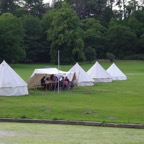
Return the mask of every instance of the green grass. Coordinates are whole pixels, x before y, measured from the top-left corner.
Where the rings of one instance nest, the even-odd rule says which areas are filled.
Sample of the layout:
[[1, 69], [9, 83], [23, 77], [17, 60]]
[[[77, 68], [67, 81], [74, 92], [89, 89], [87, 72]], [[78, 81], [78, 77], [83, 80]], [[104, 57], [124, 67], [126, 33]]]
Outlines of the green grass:
[[[116, 65], [128, 76], [128, 80], [124, 81], [114, 81], [111, 83], [96, 83], [95, 86], [89, 87], [76, 87], [72, 90], [68, 91], [60, 91], [60, 93], [51, 91], [34, 90], [30, 90], [28, 96], [12, 97], [0, 97], [0, 118], [27, 118], [34, 119], [32, 118], [55, 120], [73, 120], [88, 121], [107, 122], [144, 124], [144, 114], [143, 116], [144, 108], [144, 61], [115, 61]], [[55, 67], [54, 65], [42, 64], [16, 64], [11, 66], [26, 82], [30, 76], [35, 68], [41, 68], [47, 66]], [[95, 63], [80, 63], [80, 64], [86, 71]], [[100, 61], [100, 63], [103, 67], [107, 69], [111, 64], [106, 61]], [[73, 65], [62, 65], [60, 70], [69, 70]]]
[[87, 126], [79, 126], [65, 125], [45, 124], [39, 124], [33, 123], [35, 124], [29, 123], [0, 123], [0, 143], [3, 144], [9, 144], [7, 143], [16, 144], [67, 144], [143, 144], [144, 142], [144, 131], [141, 129], [134, 129], [114, 128], [97, 127]]

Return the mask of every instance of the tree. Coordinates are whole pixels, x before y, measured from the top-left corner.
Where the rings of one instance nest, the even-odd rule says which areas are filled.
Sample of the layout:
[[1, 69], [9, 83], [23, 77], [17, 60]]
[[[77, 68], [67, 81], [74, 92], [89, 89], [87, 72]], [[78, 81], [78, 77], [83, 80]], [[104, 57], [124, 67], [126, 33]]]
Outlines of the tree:
[[138, 45], [136, 50], [135, 48], [135, 53], [138, 54], [144, 54], [144, 35], [143, 33], [138, 41]]
[[119, 9], [119, 13], [121, 13], [121, 19], [125, 18], [124, 19], [126, 18], [126, 6], [127, 0], [116, 0], [116, 5], [117, 5]]
[[[42, 38], [42, 28], [39, 18], [35, 17], [31, 15], [27, 15], [23, 17], [22, 16], [23, 26], [25, 31], [24, 44], [25, 44], [27, 57], [26, 56], [25, 62], [37, 62], [41, 61], [42, 58], [43, 60], [45, 59], [41, 57], [39, 56], [42, 54], [44, 54], [43, 57], [45, 57], [45, 54], [47, 51], [46, 47], [45, 49], [45, 44], [42, 42], [44, 42]], [[48, 52], [47, 55], [48, 57]], [[46, 58], [47, 59], [46, 57], [45, 60]]]
[[114, 16], [114, 12], [113, 11], [110, 7], [106, 7], [100, 20], [102, 24], [103, 25], [107, 27], [110, 21]]
[[87, 0], [86, 3], [85, 12], [86, 10], [85, 16], [86, 18], [91, 17], [99, 19], [101, 18], [106, 7], [107, 0]]
[[127, 22], [127, 26], [129, 26], [132, 31], [136, 34], [139, 39], [142, 33], [143, 35], [144, 30], [143, 29], [142, 23], [135, 18], [134, 16], [130, 16]]
[[115, 25], [111, 27], [108, 30], [107, 36], [108, 42], [108, 52], [113, 53], [116, 57], [117, 58], [121, 59], [125, 57], [126, 56], [130, 55], [134, 53], [137, 40], [137, 36], [136, 38], [135, 32], [134, 34], [128, 27], [120, 25]]
[[78, 16], [80, 19], [84, 19], [86, 17], [85, 14], [86, 0], [64, 0], [68, 3], [69, 3], [76, 12]]
[[113, 9], [113, 5], [115, 1], [116, 0], [107, 0], [107, 5], [110, 9], [111, 8], [112, 11]]
[[94, 49], [89, 46], [89, 47], [86, 48], [85, 51], [86, 60], [91, 62], [92, 61], [96, 60], [96, 53], [95, 49]]
[[23, 42], [24, 32], [23, 27], [21, 21], [10, 13], [6, 13], [0, 16], [0, 58], [3, 59], [4, 59], [9, 62], [16, 62], [20, 61], [24, 58], [25, 54], [25, 51], [23, 46]]
[[84, 42], [85, 52], [87, 48], [90, 47], [94, 49], [96, 51], [98, 59], [99, 58], [104, 58], [106, 52], [105, 51], [105, 44], [106, 40], [105, 38], [107, 30], [104, 26], [101, 25], [99, 21], [93, 18], [88, 18], [84, 20], [81, 20], [81, 28], [83, 29], [84, 33]]
[[18, 0], [0, 0], [0, 11], [1, 15], [3, 13], [5, 13], [7, 12], [14, 13], [15, 10], [17, 6], [16, 1]]
[[42, 18], [43, 15], [46, 11], [46, 6], [43, 2], [43, 0], [24, 0], [25, 4], [24, 2], [24, 7], [29, 13], [30, 14], [34, 16], [36, 16], [40, 18]]
[[84, 59], [83, 46], [83, 42], [79, 25], [79, 20], [76, 14], [69, 5], [68, 5], [64, 2], [63, 1], [62, 6], [60, 9], [54, 10], [46, 14], [43, 19], [43, 23], [45, 23], [45, 27], [47, 27], [48, 36], [48, 40], [52, 41], [51, 42], [51, 52], [50, 50], [51, 57], [51, 61], [56, 63], [57, 61], [57, 52], [59, 49], [60, 53], [60, 62], [63, 63], [70, 63]]
[[128, 0], [128, 3], [126, 7], [127, 17], [128, 17], [134, 12], [139, 9], [138, 1], [134, 0], [130, 0], [129, 2]]
[[66, 0], [67, 2], [71, 4], [73, 8], [77, 13], [80, 19], [93, 18], [95, 18], [100, 21], [102, 25], [107, 26], [110, 20], [113, 16], [114, 12], [113, 14], [113, 6], [114, 0]]

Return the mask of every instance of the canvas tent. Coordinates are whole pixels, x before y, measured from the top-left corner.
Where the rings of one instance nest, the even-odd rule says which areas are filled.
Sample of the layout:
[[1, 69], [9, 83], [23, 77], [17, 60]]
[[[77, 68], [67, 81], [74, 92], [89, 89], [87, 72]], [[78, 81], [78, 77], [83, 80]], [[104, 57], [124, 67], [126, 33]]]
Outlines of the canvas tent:
[[98, 63], [100, 62], [96, 62], [87, 72], [87, 73], [89, 76], [90, 77], [93, 79], [94, 79], [95, 82], [112, 82], [112, 76], [111, 78], [110, 74], [108, 74], [104, 68]]
[[[88, 76], [88, 75], [78, 63], [76, 63], [69, 71], [69, 72], [73, 72], [74, 73], [76, 78], [75, 79], [75, 84], [78, 86], [93, 86], [94, 84], [94, 80]], [[69, 75], [68, 78], [70, 79]]]
[[56, 68], [43, 68], [39, 69], [35, 69], [28, 81], [27, 84], [28, 82], [28, 87], [30, 88], [34, 88], [40, 85], [41, 85], [41, 78], [44, 76], [49, 77], [51, 75], [56, 75], [57, 77], [62, 76], [66, 76], [67, 74], [67, 72], [59, 70]]
[[4, 60], [0, 65], [0, 96], [16, 96], [27, 95], [28, 93], [27, 83], [9, 66]]
[[110, 74], [113, 80], [127, 80], [127, 76], [113, 63], [106, 71]]

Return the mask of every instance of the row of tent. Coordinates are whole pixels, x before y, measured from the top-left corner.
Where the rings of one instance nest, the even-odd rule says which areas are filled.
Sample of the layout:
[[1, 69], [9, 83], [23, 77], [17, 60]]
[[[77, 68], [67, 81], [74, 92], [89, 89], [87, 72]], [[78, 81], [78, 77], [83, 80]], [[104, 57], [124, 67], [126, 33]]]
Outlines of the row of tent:
[[113, 63], [106, 71], [97, 61], [87, 72], [87, 73], [90, 77], [94, 79], [95, 82], [112, 82], [112, 80], [127, 80], [127, 76]]
[[49, 68], [35, 69], [34, 71], [27, 82], [27, 83], [4, 61], [3, 61], [0, 65], [0, 96], [13, 96], [28, 95], [28, 88], [32, 88], [37, 86], [40, 85], [40, 81], [43, 76], [46, 75], [51, 75], [53, 74], [57, 76], [62, 75], [62, 76], [66, 76], [68, 77], [70, 81], [74, 81], [77, 86], [90, 86], [94, 85], [95, 82], [110, 82], [113, 80], [125, 80], [127, 79], [126, 75], [113, 63], [106, 71], [97, 61], [86, 73], [84, 70], [81, 66], [77, 63], [67, 72], [59, 70], [56, 68]]
[[28, 87], [31, 88], [35, 87], [39, 85], [40, 85], [40, 81], [43, 76], [46, 75], [47, 77], [52, 74], [56, 75], [57, 76], [59, 75], [66, 76], [68, 77], [70, 81], [72, 81], [78, 86], [93, 86], [95, 82], [112, 82], [112, 80], [125, 80], [127, 79], [126, 75], [113, 63], [106, 71], [97, 61], [86, 73], [83, 68], [77, 63], [67, 72], [59, 70], [56, 68], [51, 68], [35, 69], [30, 78], [28, 81]]
[[114, 63], [106, 70], [100, 65], [98, 61], [86, 72], [84, 71], [81, 66], [77, 63], [68, 71], [71, 72], [75, 72], [80, 74], [77, 74], [77, 85], [80, 86], [92, 86], [94, 83], [99, 82], [112, 82], [112, 80], [126, 80], [127, 78], [127, 77]]

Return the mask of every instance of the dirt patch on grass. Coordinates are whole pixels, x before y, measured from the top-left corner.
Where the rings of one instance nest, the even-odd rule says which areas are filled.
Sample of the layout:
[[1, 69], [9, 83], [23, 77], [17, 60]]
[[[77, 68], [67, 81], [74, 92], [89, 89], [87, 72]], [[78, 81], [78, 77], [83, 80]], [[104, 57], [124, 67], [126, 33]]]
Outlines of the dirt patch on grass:
[[[16, 132], [15, 134], [12, 130], [12, 132], [8, 131], [0, 131], [0, 138], [3, 137], [12, 137], [16, 136]], [[0, 144], [1, 144], [1, 143], [0, 142]]]

